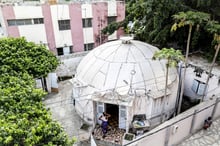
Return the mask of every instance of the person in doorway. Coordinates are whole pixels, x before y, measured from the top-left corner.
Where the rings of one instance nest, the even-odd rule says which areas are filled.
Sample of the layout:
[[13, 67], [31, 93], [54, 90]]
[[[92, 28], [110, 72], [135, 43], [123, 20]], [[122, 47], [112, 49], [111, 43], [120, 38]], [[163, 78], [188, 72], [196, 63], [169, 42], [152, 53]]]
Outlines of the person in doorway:
[[212, 117], [207, 117], [209, 118], [205, 120], [204, 123], [203, 129], [205, 129], [205, 130], [211, 126], [212, 122]]
[[108, 118], [112, 115], [105, 113], [107, 112], [103, 112], [103, 114], [99, 117], [99, 121], [100, 119], [102, 121], [101, 126], [103, 134], [103, 138], [105, 138], [107, 133], [108, 127]]

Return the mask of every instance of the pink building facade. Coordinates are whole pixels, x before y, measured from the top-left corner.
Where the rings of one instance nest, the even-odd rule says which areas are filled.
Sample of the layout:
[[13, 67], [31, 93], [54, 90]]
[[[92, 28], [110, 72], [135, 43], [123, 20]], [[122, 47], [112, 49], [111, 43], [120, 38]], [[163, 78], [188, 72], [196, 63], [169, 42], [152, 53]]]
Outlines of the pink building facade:
[[46, 3], [42, 4], [29, 5], [21, 4], [2, 5], [0, 8], [0, 30], [1, 34], [0, 37], [25, 37], [29, 41], [35, 42], [37, 44], [43, 44], [56, 55], [65, 55], [77, 52], [87, 51], [92, 49], [100, 45], [105, 42], [110, 40], [114, 40], [118, 39], [122, 34], [123, 36], [123, 31], [117, 31], [109, 36], [105, 36], [101, 34], [101, 30], [105, 27], [111, 22], [116, 21], [118, 22], [123, 20], [125, 17], [125, 3], [122, 1], [108, 1], [104, 2], [78, 3], [59, 4], [51, 5]]

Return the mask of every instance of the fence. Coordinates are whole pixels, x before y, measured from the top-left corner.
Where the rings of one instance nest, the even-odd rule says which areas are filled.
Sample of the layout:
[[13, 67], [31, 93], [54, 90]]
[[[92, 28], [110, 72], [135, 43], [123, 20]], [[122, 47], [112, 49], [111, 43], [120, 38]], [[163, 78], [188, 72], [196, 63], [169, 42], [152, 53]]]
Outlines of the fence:
[[206, 119], [210, 116], [214, 119], [213, 120], [217, 119], [220, 115], [220, 108], [219, 97], [217, 98], [213, 98], [213, 99], [202, 103], [184, 112], [168, 121], [165, 122], [149, 132], [139, 137], [132, 141], [125, 141], [124, 146], [144, 146], [148, 145], [155, 146], [173, 146], [178, 144], [199, 130], [203, 127], [204, 121]]

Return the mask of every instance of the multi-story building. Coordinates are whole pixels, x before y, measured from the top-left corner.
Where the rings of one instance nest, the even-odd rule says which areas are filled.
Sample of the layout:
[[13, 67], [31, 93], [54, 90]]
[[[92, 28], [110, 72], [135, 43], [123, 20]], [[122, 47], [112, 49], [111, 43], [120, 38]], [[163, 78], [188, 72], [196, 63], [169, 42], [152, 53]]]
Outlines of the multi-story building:
[[29, 41], [34, 42], [38, 44], [43, 44], [47, 46], [54, 54], [59, 55], [64, 55], [72, 53], [86, 51], [90, 50], [108, 40], [113, 40], [118, 38], [123, 32], [119, 30], [109, 36], [105, 36], [101, 34], [101, 30], [113, 21], [122, 21], [125, 17], [125, 5], [124, 1], [118, 1], [114, 0], [108, 1], [100, 1], [80, 2], [72, 1], [64, 2], [66, 1], [47, 0], [49, 1], [40, 0], [32, 2], [24, 0], [25, 1], [19, 1], [19, 0], [15, 3], [10, 3], [10, 0], [2, 0], [0, 10], [0, 37], [25, 37]]

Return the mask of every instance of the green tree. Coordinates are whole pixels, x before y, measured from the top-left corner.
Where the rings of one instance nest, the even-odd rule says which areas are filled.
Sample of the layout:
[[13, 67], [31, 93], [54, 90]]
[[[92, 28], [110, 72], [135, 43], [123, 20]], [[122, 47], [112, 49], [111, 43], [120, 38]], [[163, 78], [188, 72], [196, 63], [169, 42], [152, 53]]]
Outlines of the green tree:
[[217, 21], [220, 21], [220, 13], [219, 9], [220, 5], [220, 1], [218, 0], [205, 0], [207, 1], [201, 0], [192, 0], [188, 1], [183, 1], [186, 3], [184, 4], [195, 10], [205, 12], [210, 14], [212, 18], [213, 19]]
[[48, 51], [45, 46], [41, 45], [37, 45], [32, 42], [28, 42], [23, 38], [2, 38], [4, 39], [0, 39], [0, 63], [1, 65], [0, 70], [0, 74], [6, 74], [10, 73], [11, 75], [15, 75], [20, 72], [26, 72], [36, 78], [40, 77], [45, 76], [50, 72], [54, 70], [55, 70], [59, 63], [58, 59], [51, 53], [53, 52]]
[[[180, 7], [181, 4], [180, 1], [172, 0], [131, 0], [126, 2], [126, 17], [124, 21], [123, 22], [119, 22], [117, 26], [115, 23], [110, 24], [110, 25], [103, 29], [103, 33], [108, 34], [110, 34], [116, 30], [113, 29], [117, 29], [121, 27], [126, 31], [135, 35], [135, 39], [155, 44], [159, 44], [164, 47], [167, 43], [170, 36], [170, 33], [169, 28], [171, 27], [172, 23], [172, 18], [171, 16], [180, 10], [184, 10], [183, 7]], [[128, 31], [127, 24], [131, 21], [134, 23], [132, 31]]]
[[202, 97], [200, 101], [201, 102], [203, 101], [206, 94], [206, 92], [209, 80], [211, 76], [212, 70], [216, 61], [216, 59], [218, 55], [220, 47], [220, 24], [216, 21], [209, 21], [207, 24], [207, 31], [214, 35], [213, 40], [215, 44], [215, 54], [212, 61], [208, 75], [205, 86], [204, 91]]
[[[177, 33], [171, 33], [169, 30], [173, 23], [172, 16], [177, 13], [183, 11], [185, 12], [190, 10], [193, 11], [198, 11], [208, 13], [210, 14], [212, 19], [215, 20], [220, 21], [220, 13], [219, 9], [220, 5], [220, 0], [192, 0], [188, 1], [184, 0], [177, 0], [179, 1], [173, 0], [126, 0], [126, 16], [124, 21], [117, 23], [114, 22], [103, 29], [103, 33], [108, 35], [110, 34], [119, 28], [123, 28], [126, 33], [130, 33], [134, 34], [134, 39], [140, 40], [146, 42], [157, 45], [161, 48], [167, 46], [181, 49], [182, 48], [186, 48], [185, 38], [186, 38], [188, 33], [188, 29], [184, 28], [179, 29]], [[206, 32], [201, 25], [200, 31], [192, 30], [192, 39], [190, 47], [190, 51], [200, 51], [209, 52], [208, 46], [212, 40], [212, 36]], [[129, 30], [128, 25], [130, 21], [133, 22], [133, 26], [132, 31]]]
[[39, 46], [32, 43], [28, 42], [23, 38], [6, 38], [0, 40], [0, 64], [1, 62], [0, 71], [0, 146], [27, 146], [46, 145], [50, 146], [55, 145], [72, 145], [74, 139], [69, 141], [68, 137], [61, 126], [56, 122], [52, 120], [51, 113], [45, 107], [42, 102], [42, 98], [47, 94], [40, 89], [35, 89], [35, 84], [34, 77], [44, 76], [56, 68], [58, 64], [57, 58], [52, 54], [43, 46]]
[[176, 31], [177, 29], [178, 28], [186, 26], [186, 25], [189, 26], [189, 30], [188, 34], [187, 43], [186, 51], [184, 64], [185, 66], [184, 72], [182, 80], [181, 90], [180, 95], [179, 104], [177, 112], [177, 114], [179, 114], [181, 109], [182, 98], [184, 90], [184, 84], [186, 73], [186, 67], [188, 64], [188, 58], [190, 43], [191, 35], [193, 27], [194, 25], [198, 29], [201, 24], [205, 22], [209, 21], [210, 17], [210, 15], [206, 13], [200, 12], [186, 11], [188, 12], [180, 12], [177, 14], [173, 15], [174, 20], [176, 21], [173, 25], [171, 29], [171, 31]]
[[162, 108], [161, 121], [162, 123], [163, 121], [163, 117], [162, 119], [164, 112], [164, 105], [166, 101], [167, 92], [168, 84], [169, 67], [176, 67], [176, 66], [179, 61], [183, 61], [184, 59], [184, 58], [180, 50], [176, 50], [172, 48], [163, 48], [162, 50], [155, 52], [153, 58], [152, 58], [153, 60], [157, 59], [162, 60], [160, 59], [165, 59], [167, 60], [166, 67], [166, 75], [165, 86], [164, 99]]

